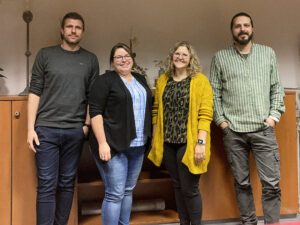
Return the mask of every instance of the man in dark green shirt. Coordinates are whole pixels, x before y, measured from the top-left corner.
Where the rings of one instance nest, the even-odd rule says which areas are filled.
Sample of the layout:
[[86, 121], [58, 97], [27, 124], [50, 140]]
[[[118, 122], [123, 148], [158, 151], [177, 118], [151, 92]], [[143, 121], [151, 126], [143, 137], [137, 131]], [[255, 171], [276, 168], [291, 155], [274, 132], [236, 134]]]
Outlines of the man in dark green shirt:
[[30, 86], [30, 92], [28, 98], [28, 137], [27, 141], [30, 149], [34, 151], [36, 159], [38, 181], [37, 200], [37, 225], [65, 225], [67, 224], [72, 203], [74, 187], [74, 183], [80, 155], [84, 138], [88, 130], [89, 118], [87, 115], [87, 98], [89, 91], [89, 87], [92, 81], [99, 72], [98, 59], [94, 54], [84, 49], [79, 46], [84, 30], [84, 22], [82, 17], [78, 13], [72, 12], [64, 16], [61, 26], [62, 45], [43, 48], [38, 53], [32, 71], [32, 76]]
[[232, 18], [231, 25], [231, 30], [234, 41], [234, 44], [228, 48], [217, 52], [212, 61], [210, 78], [214, 93], [214, 119], [216, 123], [224, 132], [224, 144], [235, 180], [235, 184], [237, 199], [240, 211], [241, 220], [243, 224], [257, 224], [257, 220], [249, 175], [249, 151], [251, 151], [255, 159], [263, 189], [262, 199], [265, 223], [275, 223], [279, 221], [280, 213], [281, 192], [279, 187], [280, 171], [279, 153], [274, 130], [275, 123], [279, 121], [281, 116], [285, 109], [283, 100], [284, 94], [279, 78], [275, 53], [270, 47], [252, 43], [253, 31], [253, 22], [251, 18], [248, 14], [242, 12], [237, 14]]

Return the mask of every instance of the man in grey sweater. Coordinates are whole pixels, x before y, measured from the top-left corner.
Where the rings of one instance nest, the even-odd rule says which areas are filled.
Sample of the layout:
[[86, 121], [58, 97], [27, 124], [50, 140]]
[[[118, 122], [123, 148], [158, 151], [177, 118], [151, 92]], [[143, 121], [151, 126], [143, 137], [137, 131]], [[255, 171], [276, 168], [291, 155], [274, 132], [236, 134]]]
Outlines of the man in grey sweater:
[[284, 94], [279, 79], [275, 53], [271, 48], [266, 46], [257, 44], [252, 42], [253, 32], [253, 22], [251, 18], [248, 14], [242, 12], [237, 14], [232, 18], [231, 25], [231, 30], [234, 41], [234, 45], [217, 53], [213, 59], [211, 67], [211, 75], [210, 79], [214, 92], [214, 119], [217, 125], [223, 130], [224, 136], [224, 145], [227, 155], [235, 180], [235, 185], [236, 193], [242, 224], [257, 224], [257, 217], [256, 217], [249, 172], [249, 152], [252, 152], [256, 162], [258, 172], [262, 185], [263, 192], [262, 198], [264, 217], [265, 223], [278, 223], [280, 215], [281, 190], [279, 186], [280, 174], [280, 165], [278, 147], [276, 140], [274, 128], [276, 122], [279, 122], [281, 116], [285, 109], [283, 99]]
[[99, 73], [98, 59], [95, 55], [79, 46], [84, 30], [84, 20], [78, 13], [72, 12], [65, 15], [62, 21], [61, 28], [61, 35], [62, 41], [61, 45], [43, 48], [38, 53], [33, 66], [30, 87], [30, 92], [28, 98], [28, 137], [27, 141], [30, 149], [35, 152], [38, 179], [37, 198], [37, 225], [63, 225], [67, 224], [72, 203], [74, 188], [74, 183], [82, 146], [84, 138], [87, 134], [90, 122], [87, 110], [87, 99], [90, 85], [93, 80]]

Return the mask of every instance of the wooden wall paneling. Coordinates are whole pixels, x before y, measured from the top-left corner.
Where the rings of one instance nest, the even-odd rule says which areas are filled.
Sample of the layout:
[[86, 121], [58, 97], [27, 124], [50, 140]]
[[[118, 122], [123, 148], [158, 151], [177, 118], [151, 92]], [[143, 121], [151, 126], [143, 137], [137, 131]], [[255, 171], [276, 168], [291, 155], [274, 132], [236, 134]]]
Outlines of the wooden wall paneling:
[[239, 212], [237, 208], [236, 201], [235, 193], [233, 183], [233, 179], [223, 146], [223, 136], [222, 131], [213, 124], [211, 132], [212, 133], [211, 148], [211, 158], [208, 169], [208, 172], [200, 177], [200, 191], [202, 196], [203, 204], [203, 220], [218, 220], [238, 218], [239, 216]]
[[11, 112], [11, 101], [0, 101], [0, 122], [1, 126], [0, 133], [0, 181], [1, 185], [0, 190], [0, 225], [11, 225], [11, 118], [10, 120]]
[[[280, 168], [281, 178], [280, 182], [281, 192], [281, 215], [290, 215], [298, 213], [298, 163], [297, 140], [296, 117], [296, 97], [295, 92], [286, 92], [285, 101], [286, 111], [283, 115], [279, 123], [276, 127], [276, 135], [279, 148], [280, 156]], [[261, 192], [262, 190], [258, 175], [257, 174], [255, 164], [253, 157], [251, 157], [251, 178], [253, 185], [254, 199], [256, 206], [257, 216], [263, 216], [263, 211], [261, 201]]]
[[277, 137], [279, 146], [280, 154], [281, 176], [282, 203], [281, 208], [281, 214], [294, 214], [299, 212], [298, 203], [298, 166], [297, 136], [296, 108], [296, 92], [286, 92], [285, 103], [286, 107], [286, 111], [277, 127], [276, 132]]

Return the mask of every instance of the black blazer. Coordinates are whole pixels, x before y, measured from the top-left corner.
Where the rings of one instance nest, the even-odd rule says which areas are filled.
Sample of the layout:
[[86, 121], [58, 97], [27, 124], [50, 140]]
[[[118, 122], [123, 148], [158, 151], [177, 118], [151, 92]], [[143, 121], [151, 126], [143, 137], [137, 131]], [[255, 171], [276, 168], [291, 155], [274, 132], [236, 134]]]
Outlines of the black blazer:
[[[133, 105], [131, 95], [121, 78], [115, 71], [111, 71], [97, 77], [92, 85], [89, 98], [89, 109], [90, 117], [92, 118], [98, 115], [103, 115], [104, 129], [107, 142], [111, 148], [112, 152], [120, 152], [127, 149], [130, 145], [130, 143], [136, 136], [136, 131], [134, 118]], [[141, 85], [145, 88], [147, 95], [144, 128], [144, 133], [149, 139], [151, 136], [151, 118], [152, 94], [150, 89], [147, 84], [145, 77], [136, 73], [131, 73]], [[98, 144], [93, 132], [91, 132], [90, 139], [90, 143], [92, 150], [98, 152]]]

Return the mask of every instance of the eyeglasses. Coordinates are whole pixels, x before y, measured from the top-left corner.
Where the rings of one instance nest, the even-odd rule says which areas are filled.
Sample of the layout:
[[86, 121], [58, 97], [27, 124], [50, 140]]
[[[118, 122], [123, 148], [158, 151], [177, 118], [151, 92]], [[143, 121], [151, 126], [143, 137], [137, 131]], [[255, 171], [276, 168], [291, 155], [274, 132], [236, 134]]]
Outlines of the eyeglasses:
[[179, 57], [186, 58], [184, 59], [191, 57], [189, 55], [184, 53], [182, 54], [178, 52], [175, 52], [173, 55], [174, 58], [181, 58]]
[[127, 61], [132, 59], [133, 58], [129, 55], [121, 56], [120, 55], [112, 57], [117, 61], [123, 61], [123, 60]]

